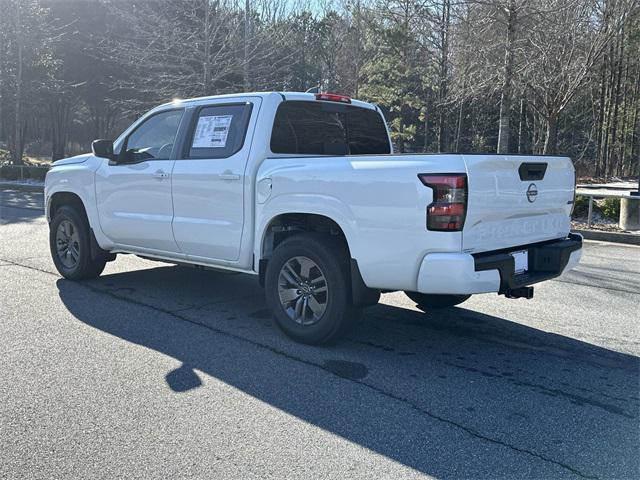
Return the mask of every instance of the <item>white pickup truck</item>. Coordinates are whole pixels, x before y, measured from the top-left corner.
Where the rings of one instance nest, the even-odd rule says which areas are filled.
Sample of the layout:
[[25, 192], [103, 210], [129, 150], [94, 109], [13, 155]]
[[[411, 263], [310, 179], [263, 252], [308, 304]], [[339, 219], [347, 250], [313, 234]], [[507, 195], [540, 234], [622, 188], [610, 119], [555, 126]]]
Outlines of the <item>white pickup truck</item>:
[[583, 238], [570, 232], [570, 215], [574, 201], [575, 173], [569, 157], [474, 154], [394, 154], [384, 118], [377, 106], [334, 94], [275, 92], [228, 95], [176, 101], [154, 108], [129, 127], [116, 141], [96, 140], [92, 146], [93, 153], [56, 161], [46, 177], [45, 195], [52, 258], [61, 276], [75, 280], [96, 277], [119, 252], [167, 262], [256, 274], [280, 328], [297, 341], [316, 344], [335, 338], [365, 306], [377, 303], [381, 292], [403, 291], [423, 309], [455, 306], [476, 293], [496, 292], [512, 298], [533, 296], [533, 284], [557, 276], [579, 263]]

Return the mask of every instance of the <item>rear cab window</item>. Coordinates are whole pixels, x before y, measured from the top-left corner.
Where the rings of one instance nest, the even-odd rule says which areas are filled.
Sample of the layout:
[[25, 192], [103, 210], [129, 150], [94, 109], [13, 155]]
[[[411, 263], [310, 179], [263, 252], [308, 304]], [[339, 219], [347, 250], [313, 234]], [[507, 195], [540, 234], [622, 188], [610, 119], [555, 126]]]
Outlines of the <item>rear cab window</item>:
[[280, 104], [276, 113], [271, 138], [270, 145], [272, 153], [308, 155], [341, 155], [390, 154], [390, 146], [386, 127], [383, 118], [376, 110], [360, 107], [320, 101], [285, 101]]

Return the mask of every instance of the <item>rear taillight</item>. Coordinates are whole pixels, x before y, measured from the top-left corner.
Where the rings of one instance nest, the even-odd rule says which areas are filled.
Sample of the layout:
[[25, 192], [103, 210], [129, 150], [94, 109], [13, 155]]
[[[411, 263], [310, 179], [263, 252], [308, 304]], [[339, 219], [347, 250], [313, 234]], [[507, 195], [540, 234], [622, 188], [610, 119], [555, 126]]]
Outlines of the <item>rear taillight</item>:
[[427, 229], [433, 231], [462, 231], [466, 215], [467, 205], [467, 178], [466, 174], [419, 174], [418, 177], [424, 185], [433, 189], [433, 201], [427, 208]]

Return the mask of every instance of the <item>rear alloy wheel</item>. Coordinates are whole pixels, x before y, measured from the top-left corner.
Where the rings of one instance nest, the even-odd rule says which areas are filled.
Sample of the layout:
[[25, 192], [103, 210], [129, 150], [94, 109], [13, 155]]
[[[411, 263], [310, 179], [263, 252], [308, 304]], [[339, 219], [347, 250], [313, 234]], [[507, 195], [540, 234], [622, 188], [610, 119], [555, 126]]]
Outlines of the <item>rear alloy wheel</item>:
[[59, 273], [66, 278], [72, 280], [78, 280], [98, 277], [106, 265], [106, 255], [99, 255], [97, 259], [91, 256], [91, 232], [84, 212], [79, 212], [77, 208], [68, 205], [62, 207], [57, 210], [50, 224], [50, 249], [53, 261]]
[[419, 308], [423, 309], [438, 309], [450, 307], [460, 304], [469, 299], [472, 295], [450, 295], [426, 294], [415, 292], [410, 292], [406, 291], [405, 294], [416, 303]]
[[303, 233], [286, 239], [277, 247], [268, 263], [265, 280], [265, 288], [266, 300], [274, 314], [279, 327], [290, 337], [300, 342], [308, 344], [319, 344], [328, 342], [341, 334], [354, 319], [358, 318], [359, 310], [352, 307], [348, 271], [348, 257], [343, 246], [331, 237], [310, 233]]
[[278, 280], [278, 290], [281, 306], [291, 320], [301, 325], [312, 325], [320, 320], [326, 309], [328, 300], [328, 292], [326, 280], [320, 268], [313, 260], [303, 256], [298, 256], [290, 259], [281, 268]]

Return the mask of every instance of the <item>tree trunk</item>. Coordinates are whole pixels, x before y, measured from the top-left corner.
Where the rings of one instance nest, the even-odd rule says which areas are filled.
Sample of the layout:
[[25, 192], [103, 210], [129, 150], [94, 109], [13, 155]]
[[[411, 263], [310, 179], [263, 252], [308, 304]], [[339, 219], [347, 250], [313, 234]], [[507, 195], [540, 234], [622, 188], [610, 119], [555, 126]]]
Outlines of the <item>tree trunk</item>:
[[52, 133], [52, 160], [57, 160], [65, 157], [65, 152], [67, 139], [69, 115], [70, 115], [70, 106], [65, 97], [63, 95], [52, 98], [49, 108]]
[[630, 57], [629, 52], [627, 49], [626, 58], [624, 62], [625, 66], [625, 71], [622, 92], [623, 97], [622, 102], [622, 111], [621, 116], [622, 120], [621, 131], [622, 141], [620, 152], [620, 157], [622, 161], [622, 168], [626, 169], [628, 136], [629, 132], [628, 123], [629, 118], [628, 111], [629, 90], [628, 86], [630, 78], [629, 72], [630, 70], [630, 64], [632, 64], [632, 60]]
[[619, 37], [616, 47], [617, 54], [616, 63], [616, 81], [613, 96], [614, 107], [613, 112], [613, 120], [611, 138], [611, 148], [612, 152], [611, 159], [611, 173], [617, 173], [620, 161], [617, 149], [618, 123], [618, 116], [620, 100], [620, 93], [621, 83], [624, 46], [623, 42], [624, 34]]
[[517, 13], [514, 0], [509, 1], [507, 20], [507, 36], [505, 50], [503, 80], [500, 105], [499, 128], [497, 153], [509, 153], [510, 129], [510, 115], [512, 100], [513, 66], [514, 56], [513, 52], [517, 17]]
[[631, 123], [631, 137], [630, 156], [631, 160], [630, 173], [633, 173], [635, 169], [633, 163], [635, 158], [638, 169], [636, 172], [640, 174], [640, 127], [639, 123], [640, 117], [640, 66], [638, 66], [637, 71], [634, 88], [634, 94], [632, 104], [635, 106], [633, 116]]
[[429, 146], [428, 139], [428, 111], [426, 108], [424, 111], [424, 136], [423, 151], [425, 154], [428, 150], [428, 144]]
[[357, 0], [356, 5], [356, 39], [355, 43], [354, 66], [354, 97], [358, 99], [359, 89], [360, 70], [361, 50], [362, 32], [361, 23], [361, 15], [360, 0]]
[[458, 117], [456, 134], [455, 145], [455, 152], [459, 152], [460, 150], [460, 143], [462, 127], [463, 117], [464, 100], [461, 100], [460, 103], [458, 113]]
[[442, 13], [440, 29], [441, 45], [442, 45], [440, 62], [439, 113], [438, 140], [438, 151], [443, 152], [448, 150], [448, 134], [447, 130], [445, 104], [448, 93], [448, 64], [450, 17], [450, 0], [444, 0], [442, 7]]
[[250, 26], [250, 0], [246, 0], [245, 3], [244, 33], [243, 43], [244, 48], [243, 55], [244, 55], [243, 62], [243, 78], [244, 88], [245, 92], [249, 92], [251, 88], [250, 82], [249, 71], [249, 48]]
[[633, 104], [635, 107], [633, 111], [633, 118], [631, 121], [631, 146], [630, 162], [631, 167], [629, 172], [633, 174], [633, 163], [635, 158], [638, 169], [636, 173], [640, 174], [640, 126], [638, 125], [640, 117], [640, 64], [637, 69], [635, 85], [633, 91]]
[[15, 18], [17, 58], [16, 77], [15, 117], [14, 120], [14, 143], [12, 151], [12, 163], [19, 165], [23, 164], [24, 142], [23, 132], [22, 105], [23, 76], [23, 57], [24, 41], [22, 29], [21, 6], [20, 2], [16, 2]]
[[397, 143], [399, 153], [404, 153], [405, 149], [404, 140], [404, 123], [402, 113], [400, 116], [400, 121], [399, 130], [398, 128], [399, 135]]
[[558, 126], [558, 113], [554, 112], [548, 114], [546, 121], [547, 130], [544, 147], [543, 154], [546, 155], [555, 155], [557, 152]]
[[616, 43], [611, 40], [607, 60], [608, 60], [609, 76], [607, 88], [607, 94], [605, 102], [605, 117], [604, 132], [602, 148], [602, 158], [603, 162], [602, 167], [601, 174], [608, 177], [610, 170], [610, 142], [613, 109], [612, 106], [614, 99], [614, 85], [616, 70], [614, 61], [615, 57], [614, 47]]
[[599, 110], [597, 120], [596, 160], [595, 176], [600, 176], [603, 168], [603, 147], [605, 131], [604, 127], [605, 125], [604, 119], [605, 115], [606, 87], [607, 89], [606, 76], [606, 56], [602, 63], [601, 73], [599, 103]]
[[203, 95], [205, 96], [210, 94], [210, 45], [211, 41], [210, 36], [210, 7], [209, 0], [205, 0], [204, 25], [204, 47], [203, 70]]
[[97, 139], [101, 137], [103, 129], [102, 124], [103, 126], [101, 110], [99, 106], [96, 106], [92, 116], [93, 116], [93, 139]]
[[[4, 110], [4, 105], [5, 97], [4, 93], [5, 77], [5, 71], [4, 67], [5, 63], [5, 46], [0, 45], [0, 139], [4, 138], [5, 129]], [[6, 24], [0, 23], [0, 28]]]
[[524, 138], [525, 132], [524, 132], [526, 121], [527, 112], [526, 105], [524, 97], [522, 97], [520, 101], [520, 110], [518, 130], [518, 139], [517, 154], [525, 153], [526, 147]]

